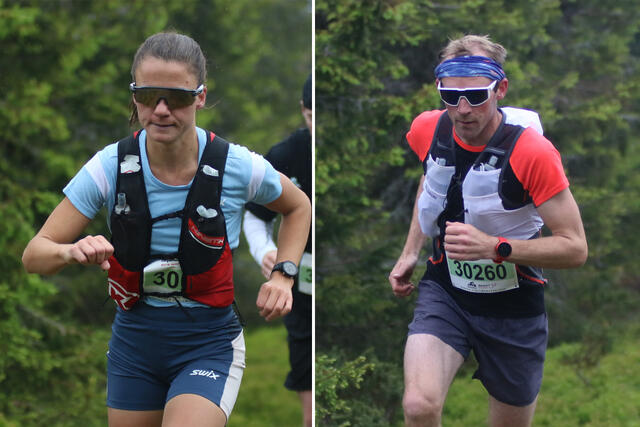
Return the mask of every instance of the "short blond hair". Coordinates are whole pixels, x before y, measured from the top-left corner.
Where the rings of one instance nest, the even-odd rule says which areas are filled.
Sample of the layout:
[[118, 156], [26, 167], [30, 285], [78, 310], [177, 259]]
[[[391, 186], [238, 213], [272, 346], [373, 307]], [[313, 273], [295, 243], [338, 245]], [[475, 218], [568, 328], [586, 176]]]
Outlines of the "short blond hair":
[[481, 51], [483, 55], [493, 59], [502, 66], [507, 56], [507, 50], [501, 45], [490, 40], [488, 35], [466, 35], [456, 39], [450, 39], [449, 43], [441, 50], [439, 57], [440, 61], [442, 61], [461, 56], [476, 55]]

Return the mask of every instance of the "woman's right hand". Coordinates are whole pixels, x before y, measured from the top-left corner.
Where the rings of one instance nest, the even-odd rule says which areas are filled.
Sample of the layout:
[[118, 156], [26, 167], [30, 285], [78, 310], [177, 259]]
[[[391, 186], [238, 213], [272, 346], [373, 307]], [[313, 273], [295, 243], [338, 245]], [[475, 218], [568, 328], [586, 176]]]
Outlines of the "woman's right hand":
[[62, 257], [67, 264], [77, 264], [90, 265], [94, 264], [99, 265], [105, 271], [109, 270], [110, 266], [108, 259], [114, 254], [114, 249], [110, 242], [102, 235], [93, 236], [89, 235], [72, 244], [64, 245], [62, 252]]

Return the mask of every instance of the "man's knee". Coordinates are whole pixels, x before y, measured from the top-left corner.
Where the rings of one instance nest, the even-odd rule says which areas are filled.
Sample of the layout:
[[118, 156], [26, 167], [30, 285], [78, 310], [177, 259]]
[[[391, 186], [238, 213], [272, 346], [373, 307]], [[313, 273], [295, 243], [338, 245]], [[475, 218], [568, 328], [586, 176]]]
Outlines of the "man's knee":
[[421, 393], [408, 391], [404, 394], [403, 403], [404, 414], [408, 425], [425, 425], [429, 426], [434, 425], [439, 425], [444, 402], [439, 399]]

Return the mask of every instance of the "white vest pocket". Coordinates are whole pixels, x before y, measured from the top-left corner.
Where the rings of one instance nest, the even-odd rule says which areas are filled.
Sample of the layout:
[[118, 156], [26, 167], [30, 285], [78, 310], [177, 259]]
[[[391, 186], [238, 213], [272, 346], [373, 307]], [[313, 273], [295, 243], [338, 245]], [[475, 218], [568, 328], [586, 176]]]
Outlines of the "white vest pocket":
[[439, 229], [437, 225], [437, 218], [444, 209], [446, 202], [446, 196], [448, 188], [455, 170], [455, 166], [448, 166], [440, 165], [429, 156], [427, 163], [427, 170], [423, 186], [423, 190], [418, 201], [418, 217], [422, 232], [429, 237], [434, 237], [439, 235]]

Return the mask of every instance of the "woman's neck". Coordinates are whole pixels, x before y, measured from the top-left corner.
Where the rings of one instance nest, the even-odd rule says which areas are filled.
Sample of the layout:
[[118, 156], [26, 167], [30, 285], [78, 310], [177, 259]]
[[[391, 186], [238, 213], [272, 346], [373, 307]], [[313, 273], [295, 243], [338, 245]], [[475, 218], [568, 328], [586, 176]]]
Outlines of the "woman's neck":
[[169, 185], [186, 185], [192, 180], [197, 170], [199, 149], [197, 133], [194, 127], [193, 131], [185, 133], [177, 140], [170, 142], [158, 142], [147, 138], [146, 143], [147, 154], [151, 170], [155, 177], [161, 181]]

